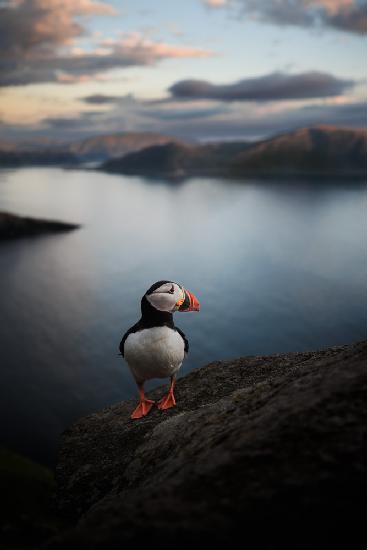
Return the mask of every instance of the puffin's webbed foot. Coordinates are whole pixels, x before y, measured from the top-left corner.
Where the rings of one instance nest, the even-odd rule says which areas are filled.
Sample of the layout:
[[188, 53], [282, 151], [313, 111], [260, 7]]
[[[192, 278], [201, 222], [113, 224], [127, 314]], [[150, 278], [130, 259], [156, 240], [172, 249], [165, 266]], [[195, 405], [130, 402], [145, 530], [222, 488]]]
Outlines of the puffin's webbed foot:
[[131, 415], [131, 419], [138, 419], [143, 417], [147, 415], [155, 404], [155, 401], [146, 399], [142, 400]]
[[143, 417], [147, 415], [155, 404], [155, 401], [148, 399], [145, 398], [144, 387], [144, 383], [138, 383], [139, 392], [140, 396], [140, 402], [138, 406], [136, 408], [131, 415], [130, 419], [138, 419]]
[[176, 401], [174, 396], [173, 393], [174, 392], [170, 393], [162, 398], [158, 403], [158, 409], [163, 410], [165, 410], [172, 407], [176, 405]]
[[169, 391], [169, 393], [161, 399], [158, 403], [158, 409], [163, 410], [165, 410], [175, 406], [176, 405], [176, 401], [173, 392], [175, 384], [175, 379], [173, 376], [171, 379], [171, 383]]

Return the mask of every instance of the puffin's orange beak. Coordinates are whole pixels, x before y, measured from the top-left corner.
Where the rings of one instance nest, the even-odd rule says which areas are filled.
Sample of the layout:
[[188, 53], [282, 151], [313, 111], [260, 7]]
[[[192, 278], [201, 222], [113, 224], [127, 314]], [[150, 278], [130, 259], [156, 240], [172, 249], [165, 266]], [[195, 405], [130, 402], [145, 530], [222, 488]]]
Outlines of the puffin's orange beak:
[[196, 311], [200, 311], [200, 304], [198, 300], [194, 294], [189, 291], [185, 289], [183, 289], [185, 297], [183, 301], [180, 305], [178, 309], [178, 311], [183, 312]]

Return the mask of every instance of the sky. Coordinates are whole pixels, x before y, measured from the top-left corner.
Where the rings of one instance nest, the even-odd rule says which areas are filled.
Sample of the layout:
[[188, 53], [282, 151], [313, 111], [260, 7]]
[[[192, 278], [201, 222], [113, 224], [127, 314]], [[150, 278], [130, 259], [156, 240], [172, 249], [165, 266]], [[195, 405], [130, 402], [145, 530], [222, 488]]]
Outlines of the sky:
[[37, 138], [70, 141], [94, 135], [121, 132], [157, 132], [186, 139], [207, 140], [257, 139], [299, 127], [324, 124], [358, 128], [367, 127], [367, 0], [105, 0], [0, 0], [0, 140], [21, 141]]

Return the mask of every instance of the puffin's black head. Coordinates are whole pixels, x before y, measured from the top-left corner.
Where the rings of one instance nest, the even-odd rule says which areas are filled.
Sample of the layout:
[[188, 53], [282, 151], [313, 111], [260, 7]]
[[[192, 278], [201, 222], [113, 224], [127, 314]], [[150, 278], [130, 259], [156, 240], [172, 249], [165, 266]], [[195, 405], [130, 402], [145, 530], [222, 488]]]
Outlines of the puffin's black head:
[[177, 311], [183, 312], [188, 311], [200, 311], [200, 305], [195, 295], [181, 286], [174, 282], [162, 280], [155, 283], [151, 286], [142, 299], [146, 299], [156, 310], [169, 313]]

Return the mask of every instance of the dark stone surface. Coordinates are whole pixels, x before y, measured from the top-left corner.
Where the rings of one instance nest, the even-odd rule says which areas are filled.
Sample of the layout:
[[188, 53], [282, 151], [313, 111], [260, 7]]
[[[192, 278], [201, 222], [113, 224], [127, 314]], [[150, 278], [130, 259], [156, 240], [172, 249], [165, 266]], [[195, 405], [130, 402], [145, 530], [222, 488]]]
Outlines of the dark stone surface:
[[[292, 353], [262, 357], [251, 357], [215, 363], [194, 371], [177, 383], [177, 408], [163, 412], [156, 410], [145, 419], [133, 421], [128, 418], [136, 400], [119, 404], [82, 419], [64, 433], [57, 471], [57, 501], [61, 513], [78, 522], [74, 528], [49, 542], [48, 548], [69, 548], [73, 544], [82, 549], [122, 548], [126, 545], [146, 543], [153, 546], [183, 548], [203, 540], [215, 547], [233, 543], [240, 536], [237, 546], [246, 547], [246, 542], [256, 540], [256, 548], [334, 548], [345, 539], [348, 546], [363, 527], [367, 488], [367, 341], [357, 344], [308, 353]], [[161, 388], [150, 393], [155, 398], [163, 392]]]
[[79, 228], [79, 225], [57, 221], [38, 219], [27, 217], [23, 217], [3, 212], [0, 212], [0, 241], [48, 233], [69, 231]]

